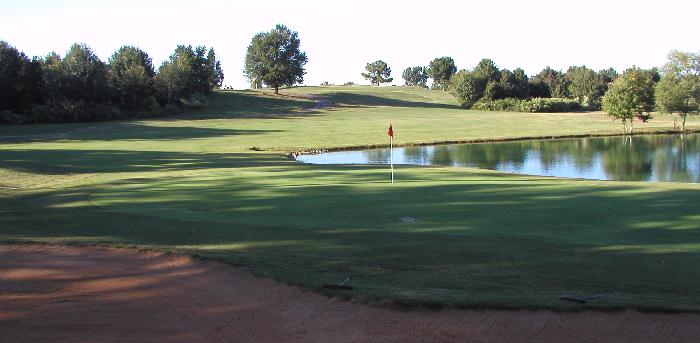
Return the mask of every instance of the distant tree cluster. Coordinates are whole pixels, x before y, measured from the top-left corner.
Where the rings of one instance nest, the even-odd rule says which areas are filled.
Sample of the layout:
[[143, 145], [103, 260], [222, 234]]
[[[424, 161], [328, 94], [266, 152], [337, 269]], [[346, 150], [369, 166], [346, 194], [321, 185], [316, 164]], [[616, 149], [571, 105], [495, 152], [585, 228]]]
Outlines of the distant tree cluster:
[[151, 59], [146, 52], [135, 47], [125, 46], [116, 51], [105, 64], [86, 44], [73, 44], [63, 58], [54, 51], [42, 58], [30, 58], [6, 42], [0, 40], [0, 123], [48, 123], [104, 120], [116, 118], [124, 118], [159, 112], [166, 106], [174, 107], [203, 104], [204, 96], [222, 85], [224, 75], [213, 48], [185, 46], [178, 46], [168, 60], [155, 72]]
[[[613, 68], [597, 72], [584, 66], [572, 66], [565, 73], [548, 67], [532, 77], [528, 77], [522, 68], [518, 68], [513, 71], [506, 69], [499, 69], [491, 59], [483, 59], [471, 70], [464, 69], [459, 71], [452, 80], [450, 89], [466, 108], [470, 108], [478, 103], [484, 103], [501, 99], [519, 99], [523, 100], [545, 98], [569, 99], [560, 103], [569, 103], [573, 99], [579, 104], [581, 108], [594, 110], [600, 108], [602, 96], [607, 90], [609, 84], [618, 76]], [[553, 100], [539, 103], [555, 103]]]

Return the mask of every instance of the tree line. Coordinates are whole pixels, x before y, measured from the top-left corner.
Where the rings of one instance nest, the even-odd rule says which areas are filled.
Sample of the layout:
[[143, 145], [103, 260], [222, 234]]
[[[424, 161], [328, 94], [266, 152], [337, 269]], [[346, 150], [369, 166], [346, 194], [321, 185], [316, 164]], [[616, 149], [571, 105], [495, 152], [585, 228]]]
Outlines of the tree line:
[[[625, 133], [632, 133], [634, 120], [647, 121], [652, 118], [652, 112], [677, 113], [681, 117], [680, 129], [684, 131], [687, 115], [700, 113], [700, 54], [673, 50], [669, 55], [667, 63], [661, 68], [644, 69], [632, 67], [620, 74], [613, 68], [596, 71], [584, 66], [571, 66], [564, 72], [547, 67], [530, 78], [520, 67], [513, 70], [501, 69], [490, 59], [482, 59], [474, 68], [458, 70], [453, 59], [447, 56], [435, 58], [426, 66], [407, 67], [402, 74], [406, 86], [417, 86], [427, 88], [428, 77], [434, 80], [431, 88], [449, 91], [459, 100], [463, 107], [480, 110], [537, 112], [564, 112], [580, 110], [602, 110], [622, 123]], [[380, 60], [367, 64], [362, 76], [375, 85], [392, 81], [390, 68], [386, 62]]]
[[205, 96], [222, 84], [224, 77], [223, 71], [213, 48], [178, 45], [172, 54], [156, 71], [148, 54], [137, 47], [124, 46], [115, 51], [106, 63], [101, 61], [91, 48], [84, 44], [73, 44], [64, 56], [52, 52], [43, 57], [29, 57], [5, 41], [0, 41], [0, 123], [49, 123], [106, 120], [157, 114], [164, 111], [168, 112], [186, 106], [202, 106], [206, 100]]

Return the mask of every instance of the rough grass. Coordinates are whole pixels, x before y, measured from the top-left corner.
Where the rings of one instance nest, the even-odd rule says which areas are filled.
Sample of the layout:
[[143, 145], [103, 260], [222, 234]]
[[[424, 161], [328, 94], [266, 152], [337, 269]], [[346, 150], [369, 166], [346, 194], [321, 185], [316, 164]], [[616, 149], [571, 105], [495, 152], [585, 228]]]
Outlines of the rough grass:
[[[282, 98], [256, 92], [221, 92], [214, 95], [208, 108], [189, 114], [150, 120], [81, 124], [0, 127], [0, 241], [77, 242], [135, 246], [184, 251], [248, 267], [254, 272], [315, 289], [351, 275], [355, 291], [335, 294], [410, 305], [416, 304], [478, 308], [612, 309], [629, 307], [651, 310], [700, 310], [700, 233], [699, 186], [694, 184], [593, 181], [520, 176], [466, 168], [398, 167], [396, 184], [389, 184], [386, 169], [375, 166], [306, 166], [284, 158], [282, 154], [294, 150], [386, 144], [386, 128], [391, 120], [399, 143], [607, 133], [621, 132], [621, 126], [599, 113], [564, 114], [483, 113], [460, 110], [447, 93], [404, 87], [303, 87], [287, 90]], [[584, 305], [562, 302], [559, 295], [588, 295], [616, 293]], [[637, 128], [646, 131], [672, 128], [673, 117], [661, 116]], [[301, 96], [308, 94], [327, 97], [334, 107], [311, 110], [313, 102]], [[413, 224], [399, 221], [404, 215], [418, 218]], [[688, 126], [698, 128], [694, 117]]]

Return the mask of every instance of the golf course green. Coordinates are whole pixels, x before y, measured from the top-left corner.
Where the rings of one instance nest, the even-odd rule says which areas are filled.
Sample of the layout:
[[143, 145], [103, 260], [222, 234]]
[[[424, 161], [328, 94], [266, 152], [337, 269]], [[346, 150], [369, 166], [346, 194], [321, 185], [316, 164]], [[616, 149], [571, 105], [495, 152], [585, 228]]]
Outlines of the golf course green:
[[[209, 98], [209, 106], [175, 115], [139, 120], [53, 125], [0, 126], [0, 242], [36, 242], [127, 246], [180, 252], [224, 261], [263, 275], [331, 295], [385, 304], [510, 309], [637, 309], [655, 311], [700, 311], [700, 184], [602, 181], [523, 176], [469, 168], [395, 166], [396, 183], [391, 184], [387, 166], [303, 165], [285, 156], [290, 152], [388, 145], [387, 127], [392, 123], [397, 145], [622, 133], [622, 126], [601, 112], [545, 113], [480, 112], [461, 109], [450, 93], [411, 87], [297, 87], [281, 91], [280, 97], [261, 91], [218, 91]], [[660, 114], [647, 123], [635, 123], [635, 132], [658, 132], [673, 129], [674, 116]], [[355, 290], [324, 290], [321, 285], [342, 282], [348, 276]], [[582, 304], [560, 300], [560, 296], [583, 296], [608, 295]], [[700, 120], [690, 117], [686, 128], [700, 130]]]

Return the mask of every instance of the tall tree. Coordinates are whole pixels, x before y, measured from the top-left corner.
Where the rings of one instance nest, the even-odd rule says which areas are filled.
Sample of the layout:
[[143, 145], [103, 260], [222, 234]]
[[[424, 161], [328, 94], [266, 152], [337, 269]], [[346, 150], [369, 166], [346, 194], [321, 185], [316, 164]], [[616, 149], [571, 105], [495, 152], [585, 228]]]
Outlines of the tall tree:
[[214, 49], [210, 48], [207, 55], [206, 64], [207, 69], [208, 73], [208, 77], [209, 85], [210, 89], [216, 89], [221, 87], [223, 83], [224, 78], [224, 74], [221, 65], [220, 61], [216, 59], [216, 55]]
[[44, 84], [46, 92], [45, 96], [47, 101], [50, 105], [56, 105], [61, 99], [60, 85], [62, 76], [61, 70], [62, 58], [57, 52], [51, 52], [44, 57], [41, 61], [42, 72], [44, 77]]
[[393, 78], [390, 77], [391, 73], [391, 70], [387, 63], [381, 60], [366, 64], [365, 70], [368, 72], [366, 73], [362, 73], [362, 75], [365, 79], [370, 80], [371, 84], [378, 86], [382, 83], [388, 83], [393, 81]]
[[155, 73], [151, 59], [145, 51], [132, 46], [124, 46], [114, 53], [110, 58], [108, 62], [108, 79], [110, 86], [114, 93], [115, 101], [123, 107], [132, 110], [145, 108], [148, 103], [148, 99], [155, 93], [154, 82]]
[[682, 119], [681, 130], [685, 131], [685, 126], [687, 115], [692, 114], [698, 114], [700, 111], [700, 54], [678, 51], [673, 50], [668, 56], [668, 60], [663, 69], [663, 74], [659, 82], [656, 86], [656, 103], [657, 107], [661, 112], [672, 113], [679, 113]]
[[622, 121], [625, 133], [632, 133], [633, 129], [633, 122], [635, 118], [645, 121], [651, 118], [650, 112], [654, 109], [654, 80], [650, 72], [634, 67], [625, 71], [622, 76], [612, 83], [608, 91], [603, 98], [602, 105], [603, 111], [614, 118]]
[[451, 57], [445, 56], [443, 57], [436, 58], [430, 62], [427, 72], [428, 76], [433, 79], [433, 83], [432, 88], [437, 89], [447, 90], [450, 83], [452, 77], [457, 71], [454, 61]]
[[427, 87], [426, 85], [428, 77], [425, 67], [418, 66], [414, 67], [409, 67], [405, 69], [402, 75], [405, 81], [405, 86], [417, 86], [425, 88]]
[[245, 62], [245, 76], [253, 83], [258, 81], [275, 88], [275, 94], [279, 93], [279, 86], [291, 86], [298, 83], [302, 83], [305, 72], [304, 66], [308, 60], [305, 52], [300, 51], [300, 42], [297, 32], [291, 30], [284, 25], [278, 24], [273, 30], [256, 34], [248, 47]]

